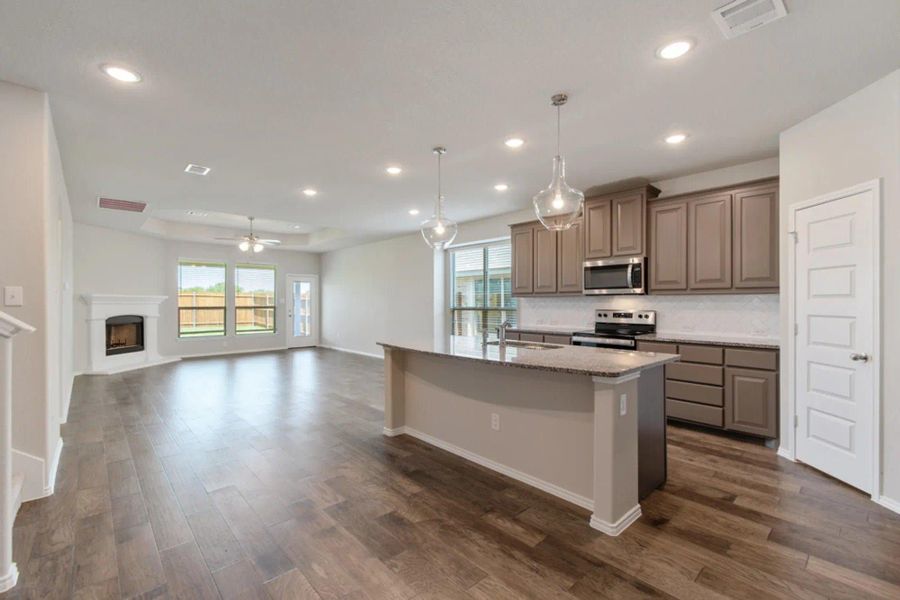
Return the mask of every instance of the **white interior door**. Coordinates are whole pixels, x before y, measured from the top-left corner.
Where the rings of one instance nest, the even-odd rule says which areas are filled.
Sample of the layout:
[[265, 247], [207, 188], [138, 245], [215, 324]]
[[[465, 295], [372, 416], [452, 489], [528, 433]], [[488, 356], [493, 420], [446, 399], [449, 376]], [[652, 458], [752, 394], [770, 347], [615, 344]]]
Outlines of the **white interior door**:
[[878, 371], [876, 351], [877, 234], [875, 227], [876, 189], [867, 189], [841, 195], [795, 212], [796, 247], [795, 258], [796, 380], [796, 455], [799, 460], [867, 492], [872, 492], [875, 466], [875, 384]]
[[319, 340], [318, 321], [318, 276], [312, 275], [287, 275], [288, 317], [289, 329], [287, 346], [292, 347], [305, 347], [318, 345]]

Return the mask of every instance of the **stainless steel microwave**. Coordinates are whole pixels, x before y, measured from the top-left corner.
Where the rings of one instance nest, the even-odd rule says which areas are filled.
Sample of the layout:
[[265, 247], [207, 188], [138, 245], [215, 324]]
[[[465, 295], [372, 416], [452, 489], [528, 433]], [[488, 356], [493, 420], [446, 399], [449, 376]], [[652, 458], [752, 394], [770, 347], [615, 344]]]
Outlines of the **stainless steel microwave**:
[[645, 257], [625, 257], [599, 260], [588, 260], [584, 262], [584, 287], [583, 294], [588, 295], [623, 295], [646, 294], [646, 282], [647, 266]]

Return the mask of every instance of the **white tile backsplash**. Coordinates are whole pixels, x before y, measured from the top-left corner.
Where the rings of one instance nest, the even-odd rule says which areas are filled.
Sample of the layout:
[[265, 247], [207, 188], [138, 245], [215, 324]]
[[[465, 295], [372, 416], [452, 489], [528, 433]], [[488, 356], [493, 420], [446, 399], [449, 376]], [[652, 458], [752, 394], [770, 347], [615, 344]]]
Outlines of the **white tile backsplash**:
[[578, 329], [593, 327], [593, 311], [598, 308], [651, 309], [657, 311], [657, 328], [658, 332], [746, 336], [772, 338], [779, 337], [779, 294], [726, 294], [728, 295], [619, 296], [608, 298], [585, 297], [518, 298], [520, 326], [537, 326], [546, 325], [572, 327]]

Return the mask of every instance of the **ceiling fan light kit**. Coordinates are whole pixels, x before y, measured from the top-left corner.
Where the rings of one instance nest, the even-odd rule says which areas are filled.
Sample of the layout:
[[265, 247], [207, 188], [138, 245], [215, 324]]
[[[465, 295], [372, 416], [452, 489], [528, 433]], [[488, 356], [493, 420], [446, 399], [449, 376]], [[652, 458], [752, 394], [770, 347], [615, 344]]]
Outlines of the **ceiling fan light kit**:
[[254, 234], [253, 229], [253, 225], [254, 217], [248, 217], [250, 223], [249, 234], [236, 238], [228, 238], [218, 237], [214, 239], [221, 240], [238, 241], [238, 249], [242, 252], [247, 252], [252, 250], [253, 253], [259, 253], [267, 246], [279, 245], [282, 241], [275, 239], [263, 239]]

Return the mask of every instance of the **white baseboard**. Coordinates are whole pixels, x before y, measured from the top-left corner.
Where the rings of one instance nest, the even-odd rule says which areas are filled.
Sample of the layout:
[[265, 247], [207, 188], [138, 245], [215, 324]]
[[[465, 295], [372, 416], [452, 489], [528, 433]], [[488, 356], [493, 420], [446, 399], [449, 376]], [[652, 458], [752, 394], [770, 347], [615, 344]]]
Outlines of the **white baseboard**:
[[900, 501], [895, 500], [884, 496], [880, 496], [876, 498], [873, 497], [873, 501], [882, 506], [896, 513], [900, 514]]
[[492, 470], [524, 483], [586, 509], [593, 510], [593, 500], [513, 468], [484, 457], [445, 441], [407, 426], [403, 426], [398, 428], [390, 429], [385, 428], [385, 435], [394, 436], [402, 434], [406, 434]]
[[41, 458], [13, 448], [12, 451], [12, 472], [21, 474], [23, 477], [23, 483], [21, 495], [22, 502], [25, 502], [45, 497], [44, 487], [45, 475], [45, 461]]
[[18, 577], [18, 570], [16, 565], [13, 561], [10, 566], [9, 572], [0, 576], [0, 593], [10, 590], [16, 585]]
[[777, 455], [793, 462], [796, 462], [796, 459], [792, 456], [790, 450], [786, 447], [780, 445], [777, 451]]
[[181, 357], [174, 357], [168, 356], [152, 361], [125, 365], [111, 369], [107, 369], [95, 371], [87, 371], [82, 374], [90, 375], [111, 375], [157, 366], [179, 361]]
[[355, 350], [339, 347], [328, 345], [321, 344], [317, 347], [336, 351], [376, 358], [381, 360], [385, 359], [383, 355]]
[[604, 533], [611, 536], [618, 536], [642, 515], [641, 508], [638, 503], [617, 521], [612, 523], [599, 519], [596, 515], [592, 515], [590, 522], [591, 527]]
[[403, 426], [395, 428], [391, 428], [383, 427], [383, 435], [390, 437], [395, 437], [403, 434], [405, 429]]
[[275, 352], [288, 350], [288, 346], [280, 346], [276, 347], [262, 348], [254, 349], [232, 350], [208, 353], [188, 354], [182, 354], [181, 359], [201, 358], [223, 356], [241, 354], [252, 354], [264, 352]]
[[44, 488], [44, 497], [54, 494], [55, 484], [61, 453], [63, 448], [63, 440], [60, 436], [57, 443], [56, 448], [52, 457], [47, 474], [46, 482]]

